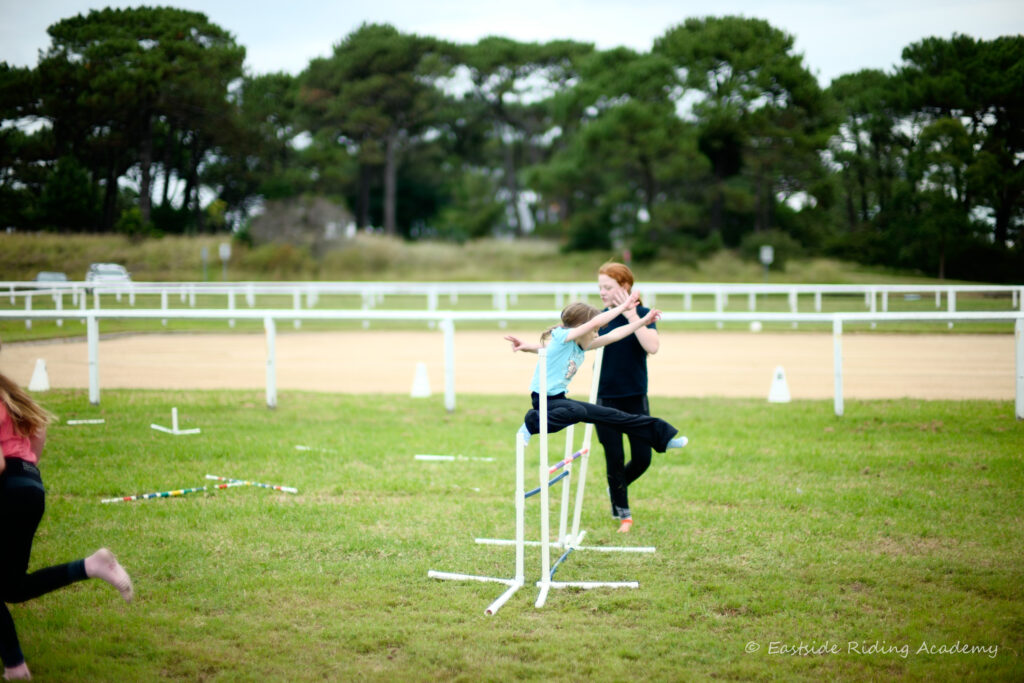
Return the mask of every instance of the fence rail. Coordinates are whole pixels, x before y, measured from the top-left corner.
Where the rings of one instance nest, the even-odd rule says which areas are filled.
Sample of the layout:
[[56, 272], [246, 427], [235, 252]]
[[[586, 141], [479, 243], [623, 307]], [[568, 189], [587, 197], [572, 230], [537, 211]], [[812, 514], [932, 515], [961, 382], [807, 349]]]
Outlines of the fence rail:
[[[517, 306], [521, 297], [552, 297], [554, 308], [561, 309], [568, 301], [597, 295], [594, 282], [551, 283], [521, 282], [244, 282], [228, 283], [168, 282], [93, 283], [84, 282], [0, 282], [0, 292], [6, 290], [8, 303], [32, 312], [34, 299], [49, 296], [57, 310], [64, 310], [65, 297], [70, 297], [70, 308], [80, 313], [102, 309], [102, 298], [113, 296], [119, 303], [126, 296], [131, 307], [139, 296], [159, 297], [161, 310], [172, 310], [171, 301], [175, 298], [195, 309], [198, 297], [224, 297], [226, 309], [235, 310], [239, 298], [251, 309], [275, 309], [280, 297], [290, 297], [295, 311], [314, 309], [322, 297], [337, 296], [356, 297], [358, 310], [370, 310], [383, 306], [388, 297], [422, 297], [424, 310], [434, 314], [440, 313], [443, 300], [454, 306], [461, 297], [488, 297], [494, 311], [508, 311]], [[850, 298], [863, 299], [863, 310], [873, 314], [890, 312], [890, 297], [902, 296], [906, 300], [918, 301], [927, 296], [934, 297], [934, 309], [953, 313], [958, 312], [958, 296], [1006, 300], [1008, 306], [996, 310], [1024, 311], [1024, 285], [890, 285], [711, 283], [680, 283], [646, 282], [637, 285], [648, 305], [670, 310], [693, 311], [694, 298], [710, 299], [715, 313], [725, 313], [731, 299], [745, 296], [748, 312], [757, 312], [759, 298], [785, 299], [784, 307], [792, 314], [800, 313], [800, 302], [811, 298], [814, 313], [822, 313], [825, 296], [832, 301], [842, 299], [836, 305], [845, 313]], [[260, 307], [258, 297], [275, 297], [275, 305]]]
[[[512, 311], [305, 310], [285, 309], [250, 310], [200, 309], [119, 309], [86, 311], [89, 382], [89, 402], [100, 404], [99, 367], [99, 321], [107, 319], [179, 318], [184, 319], [246, 319], [263, 320], [267, 343], [266, 378], [266, 401], [269, 408], [277, 406], [276, 373], [276, 327], [278, 319], [427, 321], [436, 323], [444, 335], [445, 408], [450, 412], [456, 408], [454, 335], [456, 322], [518, 321], [552, 320], [551, 310]], [[948, 312], [853, 313], [721, 313], [717, 312], [693, 313], [665, 312], [662, 319], [669, 322], [753, 322], [831, 323], [833, 332], [834, 410], [836, 415], [843, 416], [842, 336], [844, 324], [861, 322], [945, 321], [949, 323], [972, 321], [1003, 321], [1014, 324], [1015, 344], [1015, 414], [1017, 419], [1024, 419], [1024, 312], [1006, 311]], [[54, 319], [68, 315], [63, 311], [0, 311], [0, 319]]]

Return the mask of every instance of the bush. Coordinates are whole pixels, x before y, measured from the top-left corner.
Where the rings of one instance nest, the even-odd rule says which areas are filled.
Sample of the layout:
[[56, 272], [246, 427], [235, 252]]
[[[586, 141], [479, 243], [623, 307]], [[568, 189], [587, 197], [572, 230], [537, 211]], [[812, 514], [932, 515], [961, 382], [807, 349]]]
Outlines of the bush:
[[240, 260], [240, 265], [243, 270], [257, 271], [269, 277], [274, 277], [278, 278], [291, 276], [308, 275], [316, 269], [316, 264], [308, 248], [295, 246], [290, 244], [267, 244], [253, 249], [244, 255]]
[[124, 210], [115, 224], [115, 231], [133, 238], [156, 237], [161, 234], [154, 226], [151, 222], [144, 221], [142, 215], [140, 208], [136, 206]]

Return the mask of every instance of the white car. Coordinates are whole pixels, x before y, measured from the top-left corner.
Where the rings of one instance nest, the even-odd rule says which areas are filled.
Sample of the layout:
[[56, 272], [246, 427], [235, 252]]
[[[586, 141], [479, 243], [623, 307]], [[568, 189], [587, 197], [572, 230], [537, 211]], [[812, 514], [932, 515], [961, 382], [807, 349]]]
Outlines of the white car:
[[52, 271], [39, 271], [35, 277], [35, 281], [40, 282], [67, 282], [68, 280], [67, 276], [64, 272]]
[[121, 264], [107, 263], [95, 263], [90, 265], [85, 278], [86, 282], [109, 283], [114, 283], [131, 282], [131, 277], [129, 272]]

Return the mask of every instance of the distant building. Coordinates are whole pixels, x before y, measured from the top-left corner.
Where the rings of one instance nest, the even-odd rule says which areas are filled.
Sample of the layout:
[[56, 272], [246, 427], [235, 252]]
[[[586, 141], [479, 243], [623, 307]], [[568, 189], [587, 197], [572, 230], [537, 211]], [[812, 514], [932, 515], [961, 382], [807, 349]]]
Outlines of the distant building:
[[266, 201], [261, 214], [253, 218], [250, 225], [250, 234], [256, 244], [283, 243], [310, 247], [314, 253], [321, 253], [333, 247], [342, 245], [348, 240], [355, 236], [356, 228], [353, 215], [344, 204], [321, 197], [297, 197], [288, 199]]

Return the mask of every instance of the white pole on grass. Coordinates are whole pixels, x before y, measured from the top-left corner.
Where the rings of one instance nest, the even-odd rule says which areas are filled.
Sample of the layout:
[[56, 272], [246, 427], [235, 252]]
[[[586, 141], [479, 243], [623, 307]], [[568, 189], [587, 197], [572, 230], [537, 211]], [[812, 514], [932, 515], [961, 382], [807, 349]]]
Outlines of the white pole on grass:
[[835, 317], [833, 320], [833, 339], [834, 361], [834, 411], [837, 416], [842, 416], [844, 412], [843, 397], [842, 356], [842, 333], [843, 323], [841, 318]]
[[265, 317], [264, 322], [266, 337], [267, 354], [266, 367], [266, 402], [268, 408], [276, 408], [277, 401], [276, 386], [276, 324], [273, 318]]
[[93, 314], [87, 317], [87, 338], [88, 358], [89, 380], [89, 402], [93, 405], [98, 405], [100, 401], [99, 372], [98, 357], [98, 323], [97, 319]]
[[540, 490], [541, 576], [538, 585], [540, 589], [538, 597], [535, 603], [535, 607], [539, 608], [544, 606], [550, 587], [550, 546], [548, 472], [548, 423], [546, 349], [541, 347], [538, 351], [539, 359], [539, 443], [540, 448], [539, 481]]

